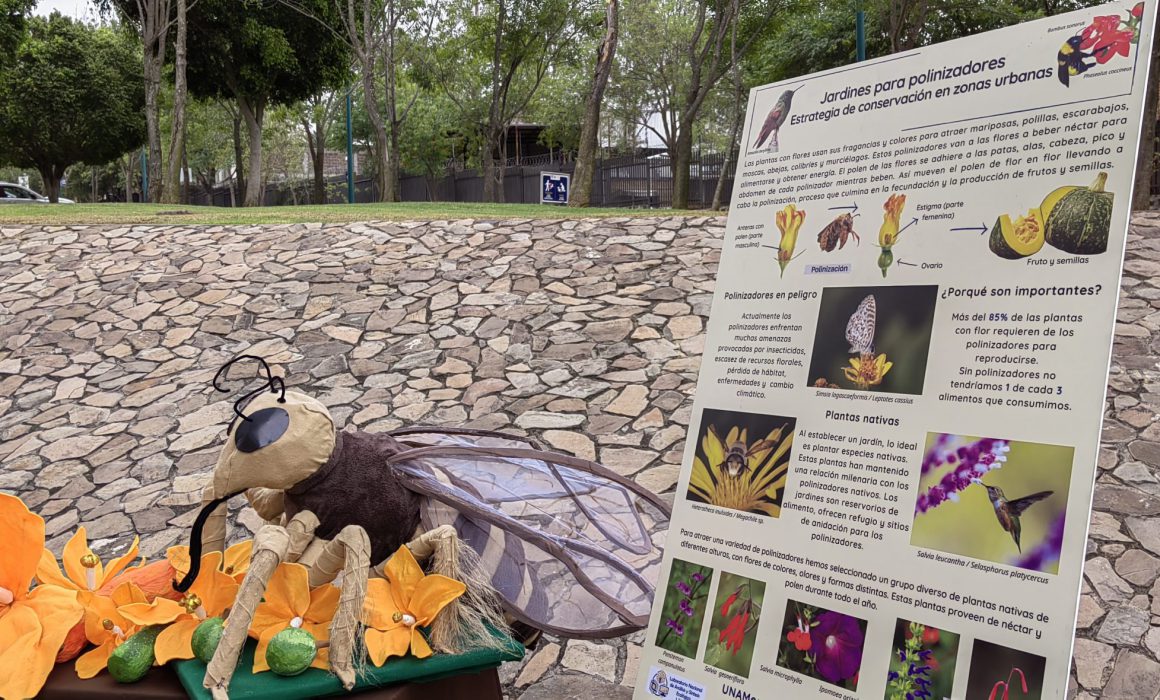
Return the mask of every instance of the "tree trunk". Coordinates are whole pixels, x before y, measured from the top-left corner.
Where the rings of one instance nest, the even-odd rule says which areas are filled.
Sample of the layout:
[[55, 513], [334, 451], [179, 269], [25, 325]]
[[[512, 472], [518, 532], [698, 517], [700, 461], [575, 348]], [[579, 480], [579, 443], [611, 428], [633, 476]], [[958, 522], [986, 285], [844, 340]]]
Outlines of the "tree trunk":
[[243, 147], [241, 137], [241, 125], [242, 117], [240, 112], [233, 115], [233, 137], [235, 161], [235, 178], [238, 201], [244, 201], [246, 196], [245, 175], [245, 171], [243, 165]]
[[174, 99], [168, 170], [164, 185], [162, 201], [166, 203], [179, 203], [181, 198], [181, 170], [185, 145], [185, 107], [187, 92], [186, 69], [187, 59], [186, 38], [187, 34], [186, 15], [186, 0], [176, 0], [176, 31], [175, 54]]
[[[739, 152], [739, 134], [743, 119], [743, 110], [742, 106], [744, 98], [743, 86], [737, 54], [736, 40], [737, 36], [737, 25], [735, 21], [731, 29], [730, 43], [731, 69], [733, 77], [734, 99], [730, 136], [727, 149], [721, 164], [713, 195], [712, 208], [716, 212], [722, 209], [726, 177], [735, 149]], [[737, 4], [739, 0], [733, 0], [735, 11], [739, 10]]]
[[147, 168], [148, 178], [148, 202], [160, 202], [163, 185], [159, 103], [159, 97], [163, 54], [159, 57], [154, 56], [151, 49], [147, 45], [144, 59], [148, 158]]
[[381, 163], [385, 170], [381, 200], [385, 202], [396, 202], [400, 200], [399, 191], [399, 131], [400, 127], [397, 108], [397, 78], [395, 60], [395, 36], [397, 21], [394, 4], [392, 1], [388, 8], [387, 35], [384, 42], [385, 103], [386, 111], [385, 119], [388, 129], [387, 140], [383, 144], [385, 153]]
[[501, 92], [502, 78], [503, 43], [506, 29], [507, 7], [505, 0], [499, 0], [496, 4], [497, 18], [493, 47], [491, 90], [486, 137], [482, 162], [483, 188], [484, 201], [499, 203], [504, 201], [503, 182], [503, 141], [505, 133], [501, 106], [504, 96]]
[[[376, 148], [372, 149], [376, 160], [375, 175], [375, 187], [378, 197], [377, 201], [390, 201], [385, 198], [388, 191], [389, 163], [390, 156], [388, 143], [389, 139], [384, 119], [377, 100], [377, 91], [374, 81], [374, 70], [364, 70], [362, 72], [364, 103], [368, 119], [371, 125]], [[371, 59], [369, 64], [373, 67], [375, 60]]]
[[618, 0], [606, 0], [605, 35], [598, 50], [595, 71], [590, 91], [587, 97], [571, 191], [569, 198], [569, 207], [590, 207], [596, 161], [598, 133], [603, 96], [611, 73], [618, 41]]
[[1160, 96], [1158, 89], [1160, 82], [1160, 36], [1155, 36], [1155, 32], [1160, 30], [1160, 15], [1158, 15], [1152, 40], [1151, 68], [1149, 75], [1152, 78], [1146, 92], [1144, 106], [1143, 125], [1137, 161], [1137, 168], [1133, 201], [1133, 209], [1146, 210], [1150, 208], [1150, 198], [1151, 176], [1160, 167], [1155, 149], [1157, 133], [1158, 103]]
[[674, 146], [670, 151], [670, 162], [672, 174], [672, 209], [689, 209], [690, 174], [689, 170], [692, 152], [692, 124], [682, 123], [679, 127], [678, 134]]
[[500, 203], [504, 202], [504, 190], [503, 183], [505, 166], [503, 148], [503, 131], [502, 127], [497, 130], [493, 128], [488, 129], [482, 161], [483, 191], [483, 198], [485, 202]]
[[51, 203], [58, 203], [60, 194], [60, 183], [63, 173], [63, 168], [59, 169], [50, 164], [37, 168], [41, 176], [46, 195]]
[[238, 97], [239, 111], [246, 123], [247, 129], [249, 152], [249, 169], [246, 180], [246, 189], [242, 206], [252, 207], [262, 205], [263, 196], [262, 166], [262, 127], [264, 119], [264, 102], [260, 101], [251, 102], [249, 99]]
[[324, 175], [325, 159], [325, 143], [320, 137], [316, 139], [316, 145], [312, 156], [313, 174], [313, 195], [312, 199], [315, 204], [326, 204], [326, 188]]

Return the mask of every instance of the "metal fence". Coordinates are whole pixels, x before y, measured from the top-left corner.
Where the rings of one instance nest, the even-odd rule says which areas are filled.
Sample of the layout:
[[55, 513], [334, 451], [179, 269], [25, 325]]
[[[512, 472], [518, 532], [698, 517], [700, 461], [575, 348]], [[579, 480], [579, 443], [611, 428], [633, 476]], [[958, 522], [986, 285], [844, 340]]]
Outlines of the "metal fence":
[[[672, 205], [673, 183], [671, 162], [667, 154], [626, 156], [597, 161], [590, 204], [594, 206], [638, 208], [666, 208]], [[483, 202], [483, 178], [478, 170], [460, 170], [435, 178], [405, 173], [400, 179], [400, 194], [402, 201], [419, 202], [424, 201]], [[722, 204], [728, 204], [735, 174], [736, 157], [727, 160], [724, 153], [694, 153], [690, 167], [689, 204], [690, 208], [709, 208], [721, 170], [726, 167]], [[540, 203], [540, 173], [546, 171], [573, 174], [576, 163], [538, 157], [534, 165], [522, 164], [504, 169], [504, 201], [508, 203]], [[269, 183], [264, 189], [262, 205], [273, 206], [311, 203], [313, 187], [310, 179], [290, 182]], [[229, 206], [241, 204], [230, 182], [210, 190], [191, 191], [189, 203], [194, 205]], [[372, 178], [364, 177], [355, 179], [355, 203], [377, 202], [377, 192]], [[346, 203], [346, 177], [327, 178], [327, 204]]]

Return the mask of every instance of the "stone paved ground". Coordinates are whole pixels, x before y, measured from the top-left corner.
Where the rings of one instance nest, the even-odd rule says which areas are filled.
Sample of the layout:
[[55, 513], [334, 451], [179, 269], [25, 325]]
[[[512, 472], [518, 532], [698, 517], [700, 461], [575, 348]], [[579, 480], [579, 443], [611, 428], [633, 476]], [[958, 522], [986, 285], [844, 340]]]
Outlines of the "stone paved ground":
[[[120, 551], [134, 532], [141, 535], [143, 553], [154, 558], [185, 535], [220, 444], [229, 406], [212, 393], [208, 382], [221, 362], [244, 351], [277, 361], [291, 386], [311, 392], [328, 404], [338, 423], [376, 430], [417, 422], [476, 426], [537, 434], [557, 449], [596, 459], [658, 491], [671, 491], [677, 475], [725, 220], [676, 218], [575, 221], [438, 222], [331, 226], [66, 228], [0, 228], [0, 490], [19, 494], [47, 520], [51, 547], [58, 549], [77, 524], [85, 524], [101, 552]], [[1136, 218], [1125, 275], [1076, 648], [1074, 695], [1119, 699], [1156, 698], [1160, 682], [1160, 468], [1160, 212]], [[531, 700], [630, 696], [641, 636], [604, 643], [546, 640], [524, 661], [501, 670], [509, 697]], [[252, 511], [240, 510], [235, 536], [245, 536], [259, 524]]]

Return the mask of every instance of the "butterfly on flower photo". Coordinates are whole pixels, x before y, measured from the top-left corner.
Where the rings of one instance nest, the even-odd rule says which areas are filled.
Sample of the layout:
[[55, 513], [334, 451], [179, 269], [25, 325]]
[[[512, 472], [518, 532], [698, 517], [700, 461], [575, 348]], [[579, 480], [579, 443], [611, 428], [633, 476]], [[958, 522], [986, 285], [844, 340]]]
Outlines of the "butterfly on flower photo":
[[812, 385], [821, 388], [920, 394], [923, 386], [938, 287], [926, 286], [838, 287], [824, 289], [808, 376]]

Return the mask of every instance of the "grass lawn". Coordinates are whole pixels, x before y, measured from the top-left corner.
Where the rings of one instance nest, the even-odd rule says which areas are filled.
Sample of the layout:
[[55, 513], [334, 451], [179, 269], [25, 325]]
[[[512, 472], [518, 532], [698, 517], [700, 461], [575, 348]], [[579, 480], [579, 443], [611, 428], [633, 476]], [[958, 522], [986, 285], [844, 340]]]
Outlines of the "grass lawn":
[[449, 203], [406, 202], [392, 203], [285, 206], [252, 208], [234, 208], [161, 204], [127, 204], [119, 203], [56, 205], [0, 205], [0, 224], [76, 225], [81, 224], [144, 224], [235, 225], [321, 222], [328, 223], [387, 220], [431, 220], [541, 218], [630, 217], [725, 215], [720, 212], [661, 209], [575, 208], [528, 204]]

